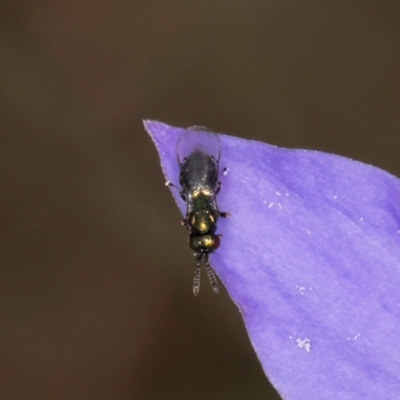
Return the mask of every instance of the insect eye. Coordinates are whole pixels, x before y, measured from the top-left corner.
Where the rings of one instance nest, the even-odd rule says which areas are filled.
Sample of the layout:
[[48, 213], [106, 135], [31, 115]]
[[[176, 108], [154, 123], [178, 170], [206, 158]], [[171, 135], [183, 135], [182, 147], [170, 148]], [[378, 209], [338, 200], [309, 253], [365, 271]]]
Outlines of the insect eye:
[[215, 249], [219, 248], [220, 244], [220, 236], [218, 235], [213, 235], [213, 245], [212, 250], [217, 250]]

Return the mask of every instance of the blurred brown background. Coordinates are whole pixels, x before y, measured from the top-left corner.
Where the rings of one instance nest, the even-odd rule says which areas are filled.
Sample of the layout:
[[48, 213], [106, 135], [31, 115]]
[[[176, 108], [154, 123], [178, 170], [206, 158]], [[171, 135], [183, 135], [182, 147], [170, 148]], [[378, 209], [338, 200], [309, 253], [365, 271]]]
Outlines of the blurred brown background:
[[164, 182], [155, 148], [141, 125], [142, 118], [152, 118], [180, 126], [200, 124], [219, 131], [257, 139], [288, 147], [312, 148], [344, 155], [379, 166], [400, 176], [400, 74], [400, 4], [397, 0], [321, 1], [145, 1], [38, 1], [15, 0], [0, 2], [1, 227], [0, 294], [0, 399], [279, 399], [268, 384], [247, 337], [238, 312], [225, 291], [216, 297], [205, 283], [197, 299], [191, 293], [194, 264], [178, 212]]

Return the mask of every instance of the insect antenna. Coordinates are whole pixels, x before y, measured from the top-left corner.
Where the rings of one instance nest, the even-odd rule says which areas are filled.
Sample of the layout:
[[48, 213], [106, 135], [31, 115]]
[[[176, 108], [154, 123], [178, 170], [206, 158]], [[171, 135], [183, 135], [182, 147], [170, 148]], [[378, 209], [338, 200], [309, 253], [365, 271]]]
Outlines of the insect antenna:
[[205, 268], [211, 285], [213, 290], [215, 293], [219, 293], [219, 290], [218, 283], [213, 270], [209, 262], [208, 255], [209, 254], [205, 254]]
[[194, 296], [198, 295], [200, 288], [200, 280], [201, 262], [202, 255], [201, 253], [197, 255], [196, 256], [196, 262], [197, 260], [194, 278], [193, 291]]

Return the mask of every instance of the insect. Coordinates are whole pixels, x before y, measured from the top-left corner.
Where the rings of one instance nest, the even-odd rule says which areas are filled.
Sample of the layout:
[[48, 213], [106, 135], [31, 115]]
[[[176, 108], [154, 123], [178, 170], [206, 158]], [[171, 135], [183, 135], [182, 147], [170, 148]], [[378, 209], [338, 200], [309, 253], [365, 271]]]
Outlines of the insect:
[[196, 263], [193, 290], [194, 295], [198, 295], [200, 288], [200, 272], [203, 259], [204, 265], [211, 285], [215, 293], [219, 292], [218, 283], [209, 261], [209, 254], [217, 249], [220, 245], [220, 235], [216, 234], [218, 217], [228, 217], [229, 213], [219, 211], [217, 203], [217, 196], [221, 187], [218, 177], [219, 164], [221, 145], [219, 137], [214, 133], [210, 132], [204, 127], [195, 126], [185, 130], [180, 134], [177, 144], [177, 156], [180, 167], [180, 173], [179, 180], [181, 187], [179, 194], [186, 203], [186, 215], [182, 222], [189, 232], [189, 246], [193, 250]]

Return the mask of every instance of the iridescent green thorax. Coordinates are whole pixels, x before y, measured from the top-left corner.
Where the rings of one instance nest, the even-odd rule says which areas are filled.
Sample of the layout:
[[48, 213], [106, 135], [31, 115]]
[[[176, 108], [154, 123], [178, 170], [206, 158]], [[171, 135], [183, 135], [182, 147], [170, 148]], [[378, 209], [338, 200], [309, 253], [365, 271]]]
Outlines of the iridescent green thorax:
[[209, 233], [214, 234], [217, 228], [218, 213], [214, 206], [215, 202], [214, 196], [199, 195], [192, 198], [190, 202], [188, 202], [189, 206], [187, 212], [187, 221], [194, 232], [198, 233], [203, 234]]

